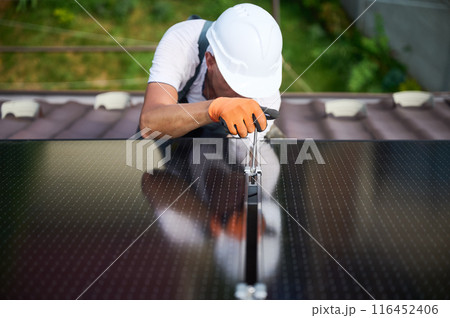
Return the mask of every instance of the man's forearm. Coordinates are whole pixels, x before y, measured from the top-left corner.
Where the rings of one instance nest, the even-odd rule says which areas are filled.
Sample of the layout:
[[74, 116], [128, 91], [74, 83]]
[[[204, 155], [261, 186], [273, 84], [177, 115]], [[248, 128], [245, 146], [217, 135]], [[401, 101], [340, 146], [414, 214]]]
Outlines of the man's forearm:
[[149, 128], [153, 131], [158, 131], [164, 134], [169, 135], [175, 138], [182, 136], [195, 129], [213, 122], [209, 116], [208, 109], [211, 101], [205, 101], [196, 103], [184, 104], [163, 105], [152, 107], [141, 114], [140, 121], [140, 129]]

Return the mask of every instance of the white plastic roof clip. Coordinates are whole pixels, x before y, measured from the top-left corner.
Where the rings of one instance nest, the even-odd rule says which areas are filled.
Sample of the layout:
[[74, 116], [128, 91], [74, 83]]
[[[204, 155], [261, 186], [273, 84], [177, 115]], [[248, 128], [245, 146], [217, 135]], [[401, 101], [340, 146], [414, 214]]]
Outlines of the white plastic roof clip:
[[102, 93], [96, 96], [94, 105], [94, 109], [97, 109], [102, 106], [109, 110], [119, 110], [124, 109], [131, 106], [131, 99], [129, 94], [125, 92], [108, 92]]
[[34, 118], [38, 116], [40, 106], [36, 101], [29, 99], [31, 100], [21, 100], [7, 101], [2, 104], [1, 109], [1, 114], [2, 120], [9, 114], [13, 114], [17, 118], [25, 117], [30, 118]]
[[338, 100], [325, 101], [325, 111], [327, 115], [331, 114], [336, 117], [354, 117], [359, 114], [365, 116], [366, 114], [366, 105], [362, 101], [351, 99], [336, 99]]
[[395, 104], [404, 107], [419, 107], [428, 105], [429, 106], [434, 106], [433, 97], [431, 93], [422, 91], [403, 91], [401, 92], [397, 92], [393, 94], [393, 99]]

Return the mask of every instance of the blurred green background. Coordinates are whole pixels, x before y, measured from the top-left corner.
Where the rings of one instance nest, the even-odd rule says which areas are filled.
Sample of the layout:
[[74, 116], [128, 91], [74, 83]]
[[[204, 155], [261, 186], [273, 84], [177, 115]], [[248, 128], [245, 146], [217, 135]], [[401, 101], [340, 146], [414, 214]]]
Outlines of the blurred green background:
[[[283, 0], [280, 9], [280, 24], [284, 40], [283, 55], [285, 60], [281, 91], [309, 92], [313, 91], [386, 92], [421, 88], [408, 74], [406, 67], [392, 57], [381, 18], [377, 18], [376, 37], [366, 38], [353, 26], [306, 72], [291, 87], [290, 85], [352, 22], [337, 0], [322, 1], [304, 0]], [[64, 52], [60, 53], [0, 53], [0, 89], [34, 89], [57, 90], [77, 89], [112, 90], [145, 90], [148, 74], [124, 52]], [[0, 46], [65, 46], [100, 45], [113, 46], [117, 45], [73, 0], [2, 0], [0, 4]], [[130, 0], [78, 0], [123, 46], [156, 45], [170, 26], [185, 19], [193, 13], [214, 21], [225, 9], [243, 1], [223, 0], [152, 0], [148, 1]], [[132, 52], [133, 57], [146, 69], [150, 69], [153, 52]], [[257, 4], [271, 12], [272, 0], [244, 1]]]

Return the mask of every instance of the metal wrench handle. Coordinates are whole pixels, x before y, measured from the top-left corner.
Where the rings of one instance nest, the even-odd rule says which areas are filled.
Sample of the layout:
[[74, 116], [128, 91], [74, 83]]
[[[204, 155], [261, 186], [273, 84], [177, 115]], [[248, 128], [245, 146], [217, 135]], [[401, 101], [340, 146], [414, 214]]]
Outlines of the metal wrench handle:
[[252, 161], [252, 163], [250, 167], [250, 171], [252, 174], [256, 174], [256, 157], [258, 153], [258, 141], [257, 136], [258, 132], [255, 128], [253, 142]]

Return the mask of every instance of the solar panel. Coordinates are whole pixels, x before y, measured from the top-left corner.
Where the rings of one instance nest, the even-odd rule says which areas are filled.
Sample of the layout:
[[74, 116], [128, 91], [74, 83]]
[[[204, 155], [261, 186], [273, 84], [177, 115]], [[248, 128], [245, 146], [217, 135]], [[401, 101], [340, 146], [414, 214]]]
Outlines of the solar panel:
[[[276, 272], [267, 282], [268, 297], [276, 299], [382, 299], [448, 299], [450, 288], [450, 243], [449, 226], [450, 198], [449, 194], [450, 174], [450, 142], [403, 142], [318, 142], [318, 147], [326, 164], [321, 165], [313, 160], [298, 164], [282, 165], [279, 181], [273, 195], [282, 220], [279, 230], [279, 259]], [[289, 162], [294, 162], [300, 150], [301, 143], [288, 147]]]
[[[172, 165], [183, 168], [175, 171], [164, 170], [150, 174], [125, 165], [125, 141], [44, 141], [44, 142], [1, 143], [2, 206], [1, 229], [0, 293], [2, 298], [75, 299], [117, 259], [115, 263], [82, 295], [81, 299], [142, 299], [211, 299], [232, 298], [237, 277], [240, 254], [235, 248], [241, 243], [221, 237], [226, 225], [232, 229], [239, 220], [228, 215], [241, 209], [242, 202], [235, 190], [242, 180], [241, 174], [233, 173], [234, 167], [216, 166], [212, 160], [188, 169], [189, 146], [174, 145]], [[200, 182], [216, 195], [215, 201], [209, 200], [208, 193], [198, 183], [190, 187], [188, 181], [198, 174], [207, 176]], [[118, 259], [119, 255], [145, 231], [143, 235]], [[222, 192], [222, 188], [234, 190]], [[157, 222], [146, 230], [158, 218]], [[175, 200], [185, 190], [184, 194]]]
[[[171, 159], [162, 169], [146, 172], [126, 165], [126, 141], [12, 141], [0, 143], [0, 207], [0, 298], [5, 299], [170, 299], [233, 299], [236, 285], [245, 280], [245, 182], [242, 165], [233, 163], [233, 149], [224, 146], [225, 160], [206, 159], [204, 153], [214, 152], [210, 146], [202, 146], [198, 164], [194, 162], [192, 139], [171, 142]], [[267, 164], [262, 166], [262, 214], [259, 219], [258, 240], [258, 281], [266, 285], [269, 299], [409, 299], [448, 298], [450, 289], [449, 216], [450, 142], [317, 142], [325, 165], [311, 159], [295, 165], [302, 146], [300, 142], [287, 145], [287, 164], [282, 163], [282, 146], [265, 144], [262, 148]]]

